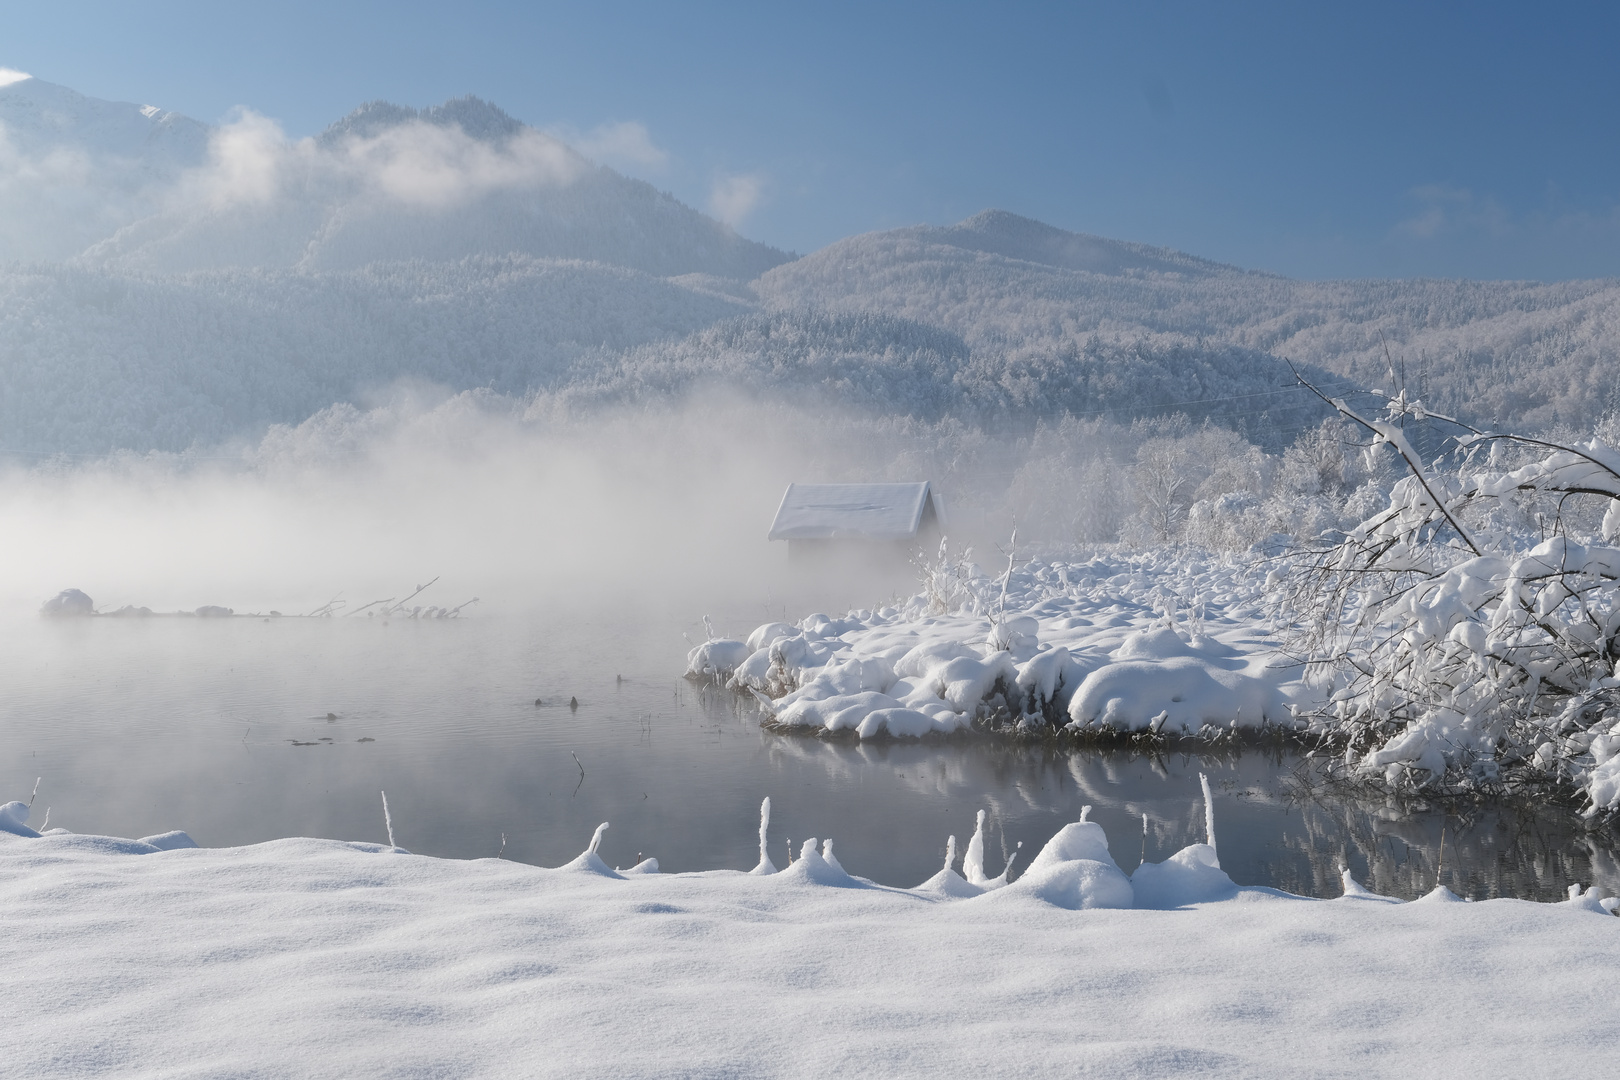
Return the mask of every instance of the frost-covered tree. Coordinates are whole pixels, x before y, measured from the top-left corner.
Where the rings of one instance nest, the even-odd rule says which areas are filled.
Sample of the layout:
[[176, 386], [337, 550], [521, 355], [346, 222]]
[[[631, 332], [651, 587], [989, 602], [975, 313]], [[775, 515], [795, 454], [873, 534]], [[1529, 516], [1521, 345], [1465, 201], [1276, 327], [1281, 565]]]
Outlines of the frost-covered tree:
[[1157, 543], [1168, 543], [1177, 537], [1190, 502], [1189, 495], [1193, 480], [1190, 474], [1191, 453], [1183, 440], [1170, 436], [1156, 436], [1143, 442], [1137, 451], [1135, 464], [1130, 473], [1133, 494], [1140, 508], [1133, 524], [1141, 534]]
[[[1436, 464], [1419, 460], [1403, 423], [1423, 420], [1425, 409], [1401, 396], [1391, 399], [1384, 417], [1364, 417], [1338, 401], [1343, 414], [1400, 457], [1409, 473], [1392, 486], [1386, 505], [1333, 544], [1302, 555], [1300, 572], [1281, 580], [1285, 599], [1309, 633], [1301, 640], [1331, 691], [1327, 707], [1311, 722], [1345, 742], [1344, 768], [1398, 789], [1493, 792], [1584, 791], [1589, 813], [1613, 813], [1620, 804], [1620, 550], [1606, 542], [1620, 529], [1620, 452], [1598, 438], [1566, 446], [1531, 437], [1464, 432], [1450, 457]], [[1606, 508], [1595, 533], [1582, 530], [1575, 509], [1584, 501]], [[1516, 467], [1503, 467], [1504, 448], [1532, 457]], [[1545, 508], [1526, 520], [1525, 500]]]

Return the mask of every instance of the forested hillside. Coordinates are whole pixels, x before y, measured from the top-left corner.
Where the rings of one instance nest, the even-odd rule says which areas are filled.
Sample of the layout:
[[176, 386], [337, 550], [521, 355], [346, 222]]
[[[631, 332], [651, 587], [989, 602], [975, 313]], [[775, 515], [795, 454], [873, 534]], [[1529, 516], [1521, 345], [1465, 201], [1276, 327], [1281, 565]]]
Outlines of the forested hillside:
[[1614, 360], [1620, 345], [1620, 281], [1546, 283], [1445, 280], [1305, 282], [1222, 267], [1171, 252], [1069, 234], [1002, 212], [987, 212], [955, 227], [902, 229], [849, 238], [763, 275], [757, 289], [770, 307], [882, 312], [957, 332], [978, 357], [995, 356], [1000, 367], [1052, 367], [1091, 350], [1132, 346], [1149, 353], [1175, 349], [1192, 358], [1236, 350], [1309, 364], [1367, 386], [1391, 386], [1390, 367], [1436, 408], [1487, 423], [1587, 426], [1612, 407], [1620, 382]]
[[506, 256], [443, 262], [380, 263], [344, 272], [225, 270], [177, 276], [126, 275], [72, 265], [39, 265], [0, 272], [0, 447], [11, 451], [101, 453], [120, 448], [175, 450], [259, 433], [271, 423], [295, 423], [336, 401], [364, 402], [403, 378], [455, 389], [483, 387], [514, 395], [558, 383], [581, 356], [612, 353], [653, 339], [683, 335], [745, 309], [742, 303], [720, 294], [608, 265]]

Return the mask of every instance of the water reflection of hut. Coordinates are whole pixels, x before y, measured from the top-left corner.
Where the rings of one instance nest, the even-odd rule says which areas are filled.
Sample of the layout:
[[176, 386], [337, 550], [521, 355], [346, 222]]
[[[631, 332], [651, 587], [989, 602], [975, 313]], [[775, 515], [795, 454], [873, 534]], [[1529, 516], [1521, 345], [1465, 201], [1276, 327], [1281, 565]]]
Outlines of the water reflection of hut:
[[917, 546], [936, 544], [946, 525], [942, 497], [926, 481], [908, 483], [850, 484], [789, 484], [769, 533], [769, 540], [787, 540], [791, 559], [858, 553], [904, 556]]

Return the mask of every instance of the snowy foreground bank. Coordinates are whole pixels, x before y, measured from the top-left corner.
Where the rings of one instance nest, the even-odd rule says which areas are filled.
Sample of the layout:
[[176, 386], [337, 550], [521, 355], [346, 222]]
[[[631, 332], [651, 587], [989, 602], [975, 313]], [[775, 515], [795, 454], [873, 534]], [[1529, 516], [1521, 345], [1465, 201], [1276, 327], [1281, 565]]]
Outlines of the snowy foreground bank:
[[653, 861], [616, 873], [597, 855], [602, 829], [581, 858], [554, 870], [490, 859], [465, 862], [419, 857], [378, 845], [295, 838], [235, 849], [191, 849], [183, 833], [132, 841], [61, 833], [31, 836], [23, 803], [0, 808], [0, 957], [14, 1005], [0, 1032], [0, 1076], [915, 1076], [1514, 1076], [1607, 1074], [1620, 1047], [1608, 985], [1620, 959], [1620, 925], [1591, 891], [1554, 906], [1505, 899], [1463, 904], [1442, 890], [1411, 904], [1368, 895], [1347, 878], [1344, 898], [1320, 902], [1231, 884], [1208, 843], [1124, 875], [1095, 823], [1066, 825], [1010, 885], [984, 876], [981, 843], [916, 890], [891, 889], [843, 874], [829, 845], [807, 841], [793, 863], [776, 873], [762, 850], [757, 870], [661, 875]]

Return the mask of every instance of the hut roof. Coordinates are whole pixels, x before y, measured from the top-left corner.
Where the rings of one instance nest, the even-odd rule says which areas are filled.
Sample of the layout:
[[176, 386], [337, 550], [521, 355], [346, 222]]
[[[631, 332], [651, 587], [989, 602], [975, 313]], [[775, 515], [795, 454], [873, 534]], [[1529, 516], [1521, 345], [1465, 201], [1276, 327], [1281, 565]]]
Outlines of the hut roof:
[[914, 538], [926, 516], [938, 515], [928, 481], [912, 483], [860, 484], [789, 484], [769, 534], [771, 540], [839, 539], [901, 540]]

